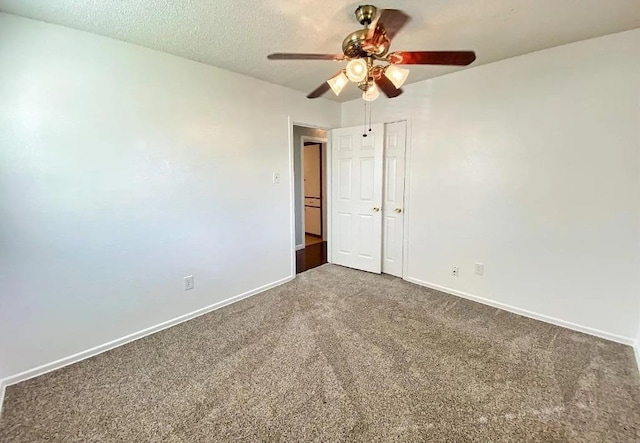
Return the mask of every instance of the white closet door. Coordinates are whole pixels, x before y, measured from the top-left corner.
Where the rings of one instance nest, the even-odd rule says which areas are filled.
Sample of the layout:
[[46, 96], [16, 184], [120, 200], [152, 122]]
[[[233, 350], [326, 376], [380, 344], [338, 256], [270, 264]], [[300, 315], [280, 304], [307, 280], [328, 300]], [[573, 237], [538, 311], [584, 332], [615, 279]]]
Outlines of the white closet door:
[[382, 193], [384, 124], [372, 125], [372, 131], [363, 137], [363, 127], [341, 128], [332, 130], [332, 172], [331, 235], [330, 242], [332, 263], [380, 274], [382, 268]]
[[383, 251], [382, 272], [403, 278], [403, 254], [404, 200], [406, 134], [406, 121], [385, 124], [384, 173], [383, 234], [382, 239]]

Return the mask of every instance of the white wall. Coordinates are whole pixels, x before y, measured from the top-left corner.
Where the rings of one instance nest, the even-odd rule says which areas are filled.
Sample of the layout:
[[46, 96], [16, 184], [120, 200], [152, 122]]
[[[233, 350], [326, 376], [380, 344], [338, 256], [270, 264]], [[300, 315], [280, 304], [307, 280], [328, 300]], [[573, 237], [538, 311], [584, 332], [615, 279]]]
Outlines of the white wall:
[[[408, 267], [409, 279], [489, 299], [491, 303], [504, 305], [569, 322], [605, 336], [631, 343], [636, 336], [640, 320], [640, 229], [640, 29], [542, 51], [410, 85], [402, 96], [393, 100], [380, 99], [374, 103], [373, 115], [376, 122], [411, 118], [411, 148]], [[342, 104], [342, 126], [362, 125], [362, 102], [358, 100]], [[475, 261], [486, 264], [483, 278], [472, 274]], [[454, 265], [460, 266], [460, 277], [452, 277], [449, 270]]]
[[[340, 105], [323, 99], [310, 101], [302, 93], [176, 57], [86, 33], [0, 13], [0, 379], [101, 344], [242, 293], [291, 276], [291, 234], [289, 140], [288, 118], [328, 127], [339, 125]], [[183, 276], [194, 274], [195, 290], [183, 292]], [[281, 172], [281, 185], [272, 184], [272, 173]]]

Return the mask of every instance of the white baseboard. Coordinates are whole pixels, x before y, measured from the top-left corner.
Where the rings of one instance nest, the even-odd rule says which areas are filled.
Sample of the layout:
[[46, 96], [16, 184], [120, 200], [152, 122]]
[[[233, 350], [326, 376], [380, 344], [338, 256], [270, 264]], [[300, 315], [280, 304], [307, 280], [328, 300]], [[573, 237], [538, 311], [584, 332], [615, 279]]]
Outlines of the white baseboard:
[[[117, 347], [168, 328], [223, 307], [288, 282], [294, 279], [296, 275], [293, 275], [221, 301], [156, 325], [114, 340], [109, 342], [52, 362], [37, 367], [0, 380], [1, 395], [3, 395], [5, 387], [30, 379], [78, 362]], [[3, 404], [0, 400], [0, 412]]]
[[637, 366], [639, 371], [640, 371], [640, 338], [636, 340], [634, 347], [634, 351], [636, 359]]
[[296, 245], [296, 251], [300, 250], [305, 248], [305, 245], [303, 244], [299, 244], [301, 245]]
[[6, 387], [3, 381], [1, 379], [0, 382], [0, 417], [1, 419], [3, 406], [4, 401], [5, 391], [5, 387]]
[[512, 306], [468, 293], [452, 289], [411, 277], [407, 277], [405, 280], [412, 283], [464, 298], [497, 308], [530, 318], [563, 327], [569, 329], [598, 337], [627, 345], [634, 345], [635, 341], [634, 339], [602, 331], [589, 327], [573, 323], [545, 315]]

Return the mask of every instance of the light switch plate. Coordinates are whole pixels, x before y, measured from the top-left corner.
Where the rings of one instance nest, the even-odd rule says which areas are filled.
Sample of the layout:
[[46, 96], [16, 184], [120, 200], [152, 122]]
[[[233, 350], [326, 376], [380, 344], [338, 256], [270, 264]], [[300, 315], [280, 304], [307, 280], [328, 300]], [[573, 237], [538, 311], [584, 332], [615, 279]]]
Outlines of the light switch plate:
[[273, 172], [273, 183], [276, 184], [280, 183], [280, 174], [279, 172], [275, 172], [274, 174]]
[[184, 277], [184, 291], [191, 290], [194, 288], [194, 278], [191, 274], [191, 276]]

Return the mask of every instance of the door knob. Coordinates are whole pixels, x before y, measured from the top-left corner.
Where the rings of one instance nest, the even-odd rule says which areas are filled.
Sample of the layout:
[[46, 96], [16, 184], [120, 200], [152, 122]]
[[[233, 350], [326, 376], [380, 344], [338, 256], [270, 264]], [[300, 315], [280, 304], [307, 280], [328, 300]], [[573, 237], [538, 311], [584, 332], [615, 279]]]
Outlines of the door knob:
[[378, 207], [374, 207], [373, 210], [375, 212], [379, 212], [380, 210], [380, 208]]
[[395, 208], [394, 212], [395, 211], [397, 213], [401, 213], [402, 211], [402, 209], [400, 208]]

